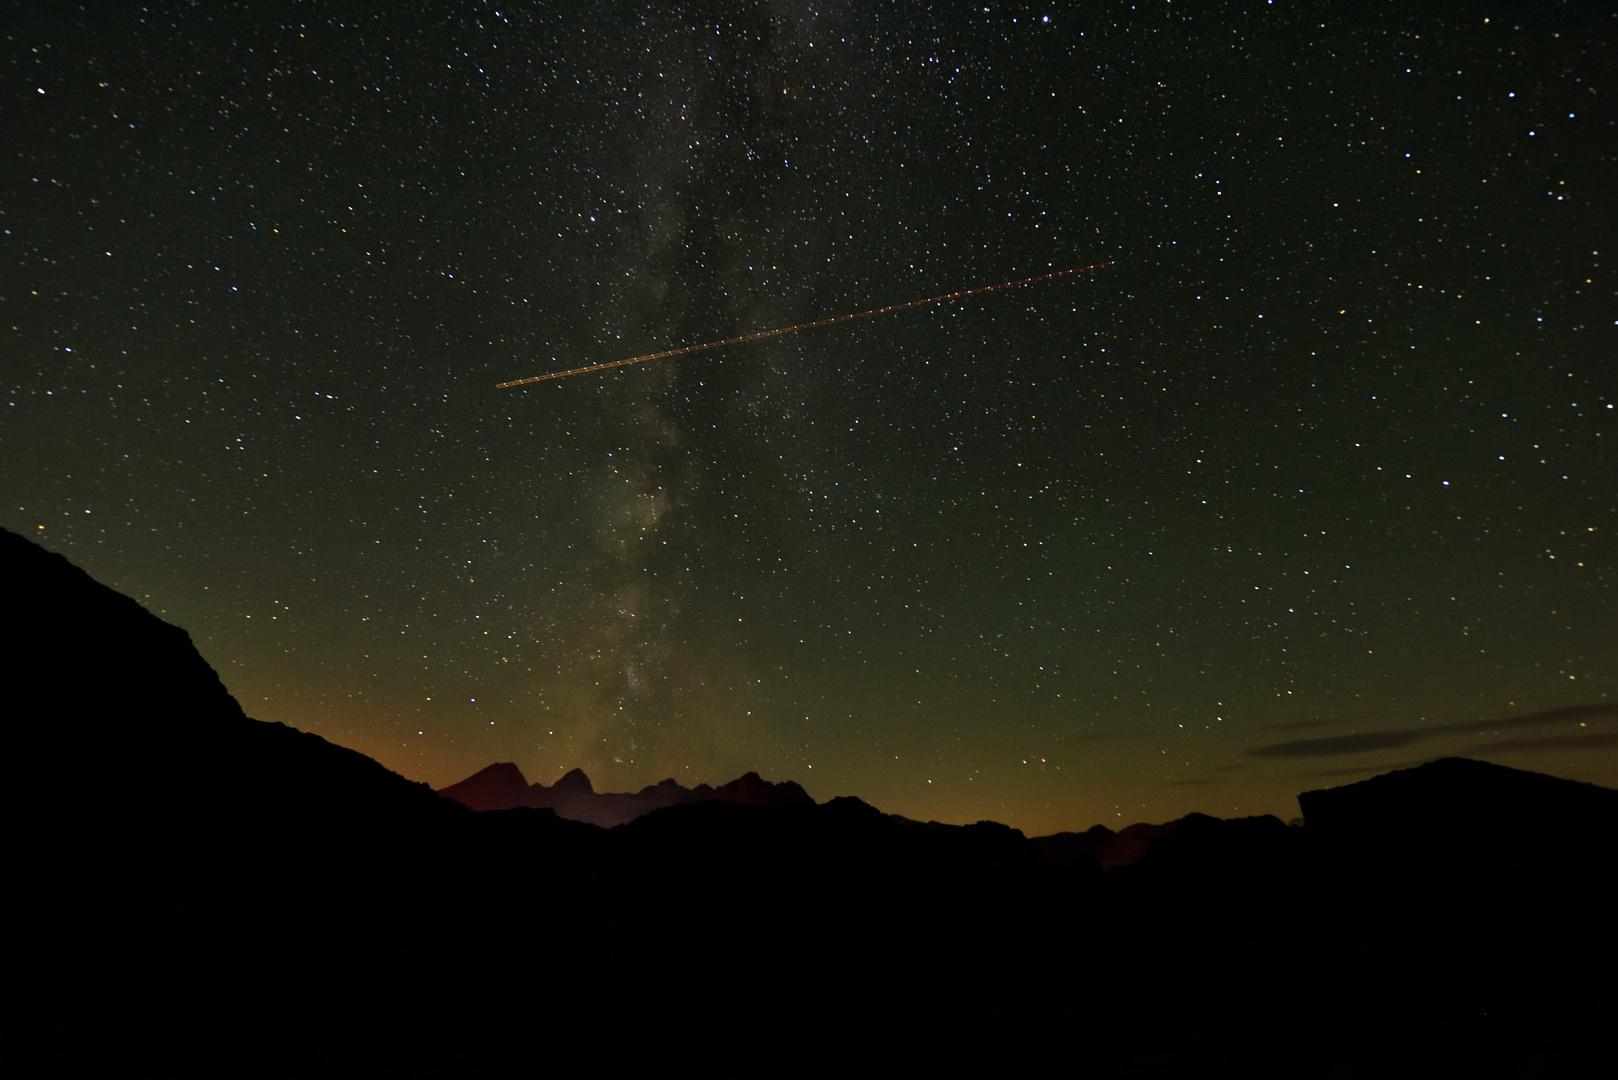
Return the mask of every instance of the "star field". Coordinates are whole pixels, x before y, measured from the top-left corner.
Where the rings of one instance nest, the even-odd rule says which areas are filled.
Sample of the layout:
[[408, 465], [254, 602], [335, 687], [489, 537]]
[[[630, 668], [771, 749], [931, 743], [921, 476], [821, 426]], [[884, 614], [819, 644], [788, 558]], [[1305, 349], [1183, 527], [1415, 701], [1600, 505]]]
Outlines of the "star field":
[[[13, 15], [0, 74], [8, 133], [0, 179], [0, 519], [186, 628], [250, 715], [313, 731], [440, 787], [500, 759], [547, 783], [578, 765], [604, 790], [728, 779], [748, 769], [916, 818], [1001, 820], [1035, 833], [1204, 812], [1296, 814], [1295, 793], [1452, 752], [1618, 786], [1615, 518], [1614, 15], [1599, 3], [1342, 7], [1316, 3], [538, 5], [158, 2], [142, 6], [58, 5]], [[498, 391], [494, 384], [1106, 261], [1093, 273], [635, 366]]]

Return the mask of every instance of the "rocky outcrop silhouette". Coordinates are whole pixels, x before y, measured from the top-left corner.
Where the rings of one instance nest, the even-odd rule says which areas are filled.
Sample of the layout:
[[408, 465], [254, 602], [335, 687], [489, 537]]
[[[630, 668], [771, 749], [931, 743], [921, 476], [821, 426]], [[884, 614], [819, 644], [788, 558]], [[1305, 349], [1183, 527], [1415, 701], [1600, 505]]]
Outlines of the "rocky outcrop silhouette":
[[1298, 798], [1311, 837], [1338, 858], [1375, 859], [1448, 871], [1460, 864], [1492, 856], [1491, 861], [1510, 861], [1526, 856], [1532, 862], [1550, 862], [1574, 856], [1579, 847], [1595, 836], [1618, 836], [1618, 792], [1598, 786], [1466, 759], [1447, 758], [1337, 788], [1302, 792]]
[[697, 802], [718, 801], [744, 806], [765, 807], [814, 806], [814, 800], [795, 782], [770, 783], [753, 771], [717, 788], [704, 784], [689, 790], [670, 778], [635, 793], [597, 793], [584, 771], [574, 768], [549, 787], [539, 783], [530, 783], [514, 763], [496, 763], [459, 782], [439, 790], [439, 794], [477, 811], [504, 810], [519, 808], [550, 809], [563, 818], [610, 828], [633, 821], [655, 810]]

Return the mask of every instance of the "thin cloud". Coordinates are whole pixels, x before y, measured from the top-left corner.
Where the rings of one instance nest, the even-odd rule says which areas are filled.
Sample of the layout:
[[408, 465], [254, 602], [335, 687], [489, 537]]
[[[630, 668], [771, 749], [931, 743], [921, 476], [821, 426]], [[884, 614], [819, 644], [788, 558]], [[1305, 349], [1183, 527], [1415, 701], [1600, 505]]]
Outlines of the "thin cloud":
[[1618, 703], [1589, 703], [1559, 708], [1492, 721], [1478, 721], [1434, 726], [1433, 731], [1450, 731], [1483, 733], [1506, 729], [1540, 726], [1553, 723], [1618, 718]]
[[1344, 755], [1411, 746], [1426, 739], [1430, 733], [1419, 729], [1412, 731], [1388, 731], [1289, 741], [1273, 744], [1248, 751], [1249, 757], [1302, 758]]
[[1283, 731], [1325, 727], [1341, 723], [1339, 720], [1294, 720], [1279, 722], [1260, 726], [1256, 730], [1267, 731]]
[[[1350, 755], [1412, 746], [1441, 735], [1462, 734], [1481, 735], [1558, 724], [1618, 718], [1618, 703], [1587, 703], [1501, 719], [1427, 725], [1403, 730], [1391, 730], [1278, 742], [1247, 751], [1249, 757], [1294, 759]], [[1605, 739], [1593, 742], [1589, 738], [1605, 733], [1590, 732], [1491, 741], [1467, 752], [1481, 752], [1514, 749], [1611, 746]]]
[[1296, 778], [1309, 779], [1333, 778], [1347, 776], [1368, 776], [1398, 770], [1412, 768], [1427, 763], [1430, 759], [1418, 759], [1390, 765], [1382, 763], [1342, 767], [1316, 769], [1294, 774]]
[[1618, 746], [1618, 732], [1591, 732], [1561, 735], [1532, 736], [1481, 743], [1467, 749], [1465, 754], [1479, 756], [1506, 750], [1582, 750]]

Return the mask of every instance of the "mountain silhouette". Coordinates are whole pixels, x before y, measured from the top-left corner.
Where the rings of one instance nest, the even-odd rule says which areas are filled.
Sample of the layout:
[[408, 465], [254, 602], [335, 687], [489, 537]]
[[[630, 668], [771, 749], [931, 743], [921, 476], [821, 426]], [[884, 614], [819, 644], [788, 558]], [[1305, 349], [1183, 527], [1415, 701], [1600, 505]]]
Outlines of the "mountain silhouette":
[[[1610, 831], [1618, 827], [1618, 792], [1593, 785], [1462, 758], [1447, 758], [1332, 789], [1302, 792], [1297, 798], [1312, 836], [1342, 848], [1419, 859], [1446, 858], [1464, 839], [1474, 839], [1493, 848], [1554, 845], [1572, 824], [1576, 833]], [[1447, 836], [1447, 844], [1434, 845], [1433, 836]]]
[[439, 794], [477, 811], [550, 808], [560, 817], [608, 828], [627, 823], [658, 809], [702, 801], [718, 801], [747, 806], [814, 806], [814, 800], [795, 782], [770, 783], [753, 771], [716, 789], [704, 783], [691, 790], [669, 778], [634, 793], [597, 793], [585, 772], [575, 767], [551, 786], [529, 782], [515, 763], [496, 763], [459, 782], [439, 790]]
[[[0, 1017], [0, 1074], [7, 1076], [507, 1077], [543, 1070], [702, 1070], [794, 1076], [851, 1070], [1006, 1076], [1606, 1076], [1618, 1060], [1612, 981], [1601, 977], [1618, 960], [1615, 791], [1455, 758], [1300, 797], [1304, 826], [1192, 814], [1173, 822], [1033, 838], [993, 821], [961, 826], [905, 820], [847, 796], [817, 804], [797, 786], [748, 775], [717, 788], [663, 782], [632, 794], [598, 793], [580, 770], [537, 786], [510, 763], [491, 766], [439, 795], [323, 738], [247, 718], [184, 633], [22, 537], [0, 532], [1, 659], [12, 741], [7, 791], [8, 982], [19, 991]], [[616, 808], [612, 829], [562, 816], [575, 805]]]

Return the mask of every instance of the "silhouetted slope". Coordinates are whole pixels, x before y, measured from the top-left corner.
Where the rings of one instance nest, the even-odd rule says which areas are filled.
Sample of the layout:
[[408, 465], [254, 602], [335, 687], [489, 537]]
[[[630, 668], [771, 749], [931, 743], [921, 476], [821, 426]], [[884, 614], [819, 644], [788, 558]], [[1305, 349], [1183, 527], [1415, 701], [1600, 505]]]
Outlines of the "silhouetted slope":
[[227, 1039], [237, 1024], [265, 1024], [299, 999], [317, 1003], [335, 984], [304, 986], [304, 973], [332, 963], [386, 970], [388, 951], [406, 936], [390, 926], [398, 909], [424, 899], [411, 858], [444, 848], [449, 829], [473, 815], [361, 755], [308, 733], [247, 718], [182, 631], [21, 537], [0, 530], [0, 616], [6, 624], [0, 670], [10, 722], [7, 786], [9, 914], [27, 932], [13, 938], [6, 965], [28, 996], [7, 1015], [7, 1039], [42, 1024], [72, 1022], [79, 1053], [141, 1054], [148, 1041], [177, 1037], [168, 1015], [215, 1024], [215, 1037]]
[[[192, 756], [192, 741], [246, 720], [241, 710], [193, 647], [186, 632], [153, 617], [134, 601], [99, 584], [62, 558], [8, 531], [0, 530], [0, 617], [5, 623], [5, 688], [14, 752], [13, 796], [65, 811], [87, 797], [101, 799], [135, 791], [158, 777], [136, 776], [141, 765], [155, 764], [177, 779]], [[183, 755], [172, 770], [161, 764], [175, 754]], [[61, 783], [60, 776], [73, 776], [72, 784]]]
[[428, 786], [407, 781], [362, 755], [289, 727], [249, 720], [183, 631], [155, 617], [131, 599], [101, 585], [65, 560], [8, 531], [0, 530], [0, 618], [6, 622], [4, 668], [12, 768], [6, 791], [15, 803], [65, 819], [88, 814], [103, 828], [120, 824], [104, 817], [109, 808], [123, 806], [125, 814], [173, 816], [202, 831], [236, 813], [265, 818], [315, 817], [329, 824], [332, 813], [373, 820], [404, 814], [447, 816]]

